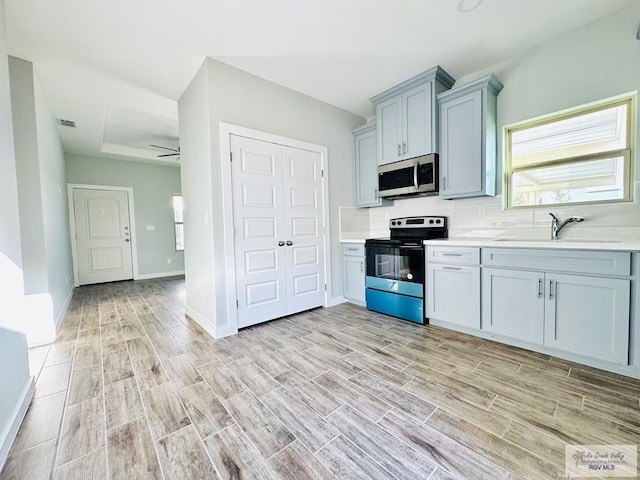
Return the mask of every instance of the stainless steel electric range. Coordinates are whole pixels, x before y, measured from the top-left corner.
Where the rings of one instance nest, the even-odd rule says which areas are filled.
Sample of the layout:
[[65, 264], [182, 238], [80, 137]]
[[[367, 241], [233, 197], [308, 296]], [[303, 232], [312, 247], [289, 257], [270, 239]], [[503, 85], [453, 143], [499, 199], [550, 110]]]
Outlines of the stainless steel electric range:
[[413, 217], [397, 218], [389, 220], [390, 238], [380, 239], [369, 239], [365, 240], [366, 266], [366, 305], [367, 309], [419, 323], [424, 323], [424, 304], [425, 258], [423, 241], [429, 239], [447, 238], [447, 217], [424, 216], [426, 217]]

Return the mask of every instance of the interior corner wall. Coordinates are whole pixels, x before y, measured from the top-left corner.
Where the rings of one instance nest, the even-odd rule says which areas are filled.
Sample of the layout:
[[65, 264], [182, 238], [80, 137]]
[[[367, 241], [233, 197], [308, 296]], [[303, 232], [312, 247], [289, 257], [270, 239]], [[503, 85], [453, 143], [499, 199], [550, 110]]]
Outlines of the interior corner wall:
[[194, 77], [178, 102], [181, 151], [181, 177], [184, 206], [186, 292], [186, 313], [200, 323], [213, 335], [216, 329], [216, 305], [214, 275], [216, 269], [213, 254], [213, 234], [214, 226], [219, 224], [212, 212], [212, 164], [210, 114], [209, 110], [207, 70], [205, 62]]
[[[180, 274], [184, 272], [184, 256], [182, 251], [176, 251], [172, 199], [172, 195], [181, 193], [180, 167], [157, 165], [128, 161], [68, 154], [66, 158], [66, 182], [74, 184], [82, 184], [133, 188], [136, 250], [138, 265], [138, 275], [142, 278], [158, 277], [170, 274]], [[63, 189], [66, 203], [66, 185]]]
[[[221, 163], [220, 143], [219, 124], [224, 122], [327, 147], [328, 151], [328, 183], [330, 231], [329, 247], [331, 288], [330, 294], [332, 298], [342, 296], [341, 253], [339, 239], [339, 205], [354, 205], [354, 178], [352, 129], [365, 123], [366, 119], [215, 60], [206, 59], [207, 67], [212, 147], [212, 173], [214, 218], [222, 212]], [[224, 232], [216, 229], [214, 236], [215, 258], [224, 258]], [[225, 270], [219, 267], [216, 271], [216, 284], [223, 285], [226, 280]], [[223, 315], [226, 310], [226, 302], [223, 308], [218, 308], [218, 315]]]

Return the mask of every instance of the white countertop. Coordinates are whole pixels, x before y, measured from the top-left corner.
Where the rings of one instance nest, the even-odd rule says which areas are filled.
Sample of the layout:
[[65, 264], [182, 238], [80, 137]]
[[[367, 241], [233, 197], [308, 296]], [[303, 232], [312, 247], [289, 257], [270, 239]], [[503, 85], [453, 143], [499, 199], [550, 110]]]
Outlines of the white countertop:
[[450, 239], [427, 240], [423, 242], [426, 245], [478, 247], [507, 248], [534, 248], [584, 250], [602, 250], [625, 251], [640, 251], [640, 239], [608, 240], [546, 240], [509, 239], [483, 238], [448, 238]]
[[340, 239], [340, 243], [350, 243], [363, 244], [365, 243], [365, 239]]

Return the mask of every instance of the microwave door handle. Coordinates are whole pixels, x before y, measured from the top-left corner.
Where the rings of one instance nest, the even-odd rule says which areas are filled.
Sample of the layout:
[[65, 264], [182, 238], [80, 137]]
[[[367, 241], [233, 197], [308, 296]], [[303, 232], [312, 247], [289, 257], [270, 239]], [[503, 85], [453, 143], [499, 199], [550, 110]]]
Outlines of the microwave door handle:
[[418, 175], [419, 161], [416, 161], [415, 165], [414, 166], [413, 179], [414, 183], [414, 187], [417, 189], [419, 188], [418, 179]]

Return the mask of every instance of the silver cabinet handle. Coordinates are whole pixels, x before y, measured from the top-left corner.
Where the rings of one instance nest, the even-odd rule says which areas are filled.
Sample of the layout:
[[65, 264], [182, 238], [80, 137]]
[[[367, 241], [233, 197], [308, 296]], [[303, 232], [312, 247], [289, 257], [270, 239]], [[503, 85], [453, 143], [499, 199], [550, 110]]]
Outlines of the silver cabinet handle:
[[287, 242], [286, 240], [286, 245], [289, 246], [293, 245], [293, 242], [289, 240]]
[[360, 273], [363, 273], [364, 271], [364, 262], [360, 262]]
[[356, 247], [347, 247], [346, 250], [349, 251], [357, 251], [360, 250]]
[[403, 142], [403, 154], [406, 154], [407, 152], [406, 142]]
[[419, 163], [417, 160], [414, 166], [413, 176], [414, 186], [417, 190], [419, 188], [418, 181], [418, 173]]
[[458, 253], [442, 253], [442, 256], [455, 257], [459, 257], [463, 255], [464, 254]]
[[462, 269], [459, 267], [449, 267], [445, 266], [441, 268], [444, 270], [450, 270], [459, 271]]
[[542, 289], [543, 280], [540, 277], [538, 280], [538, 298], [541, 298], [543, 294]]
[[443, 185], [442, 186], [442, 190], [446, 190], [447, 186], [446, 186], [447, 184], [446, 177], [443, 177], [442, 181]]
[[374, 198], [376, 198], [377, 200], [378, 196], [378, 189], [376, 189], [378, 188], [374, 189]]
[[555, 281], [551, 280], [549, 282], [549, 299], [552, 299], [554, 295], [553, 289], [554, 287], [554, 282]]
[[398, 156], [402, 155], [401, 154], [401, 145], [402, 144], [398, 143]]

